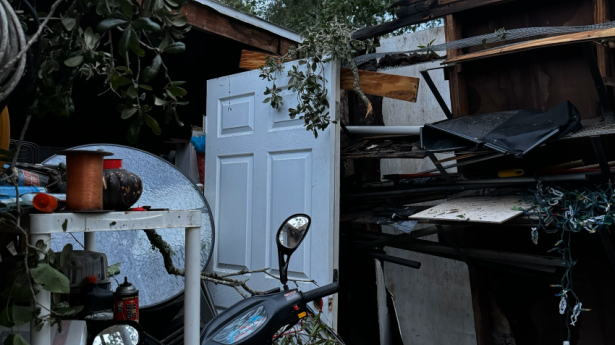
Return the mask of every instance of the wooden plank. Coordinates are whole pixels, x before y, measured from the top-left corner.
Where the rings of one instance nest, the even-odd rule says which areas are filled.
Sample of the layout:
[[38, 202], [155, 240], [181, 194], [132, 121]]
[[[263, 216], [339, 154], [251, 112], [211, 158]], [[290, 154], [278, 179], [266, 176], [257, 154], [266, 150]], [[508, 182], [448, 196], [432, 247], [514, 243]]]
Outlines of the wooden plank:
[[[419, 78], [395, 75], [376, 72], [365, 71], [359, 70], [359, 85], [361, 90], [367, 94], [412, 102], [416, 102], [417, 98], [419, 82]], [[353, 90], [354, 77], [351, 70], [346, 68], [342, 68], [340, 74], [341, 88], [347, 90]]]
[[[597, 45], [596, 49], [597, 51], [597, 62], [602, 76], [606, 77], [610, 76], [610, 53], [608, 47], [601, 45]], [[597, 24], [608, 22], [610, 19], [609, 0], [594, 0], [594, 23]]]
[[514, 0], [465, 0], [452, 3], [448, 2], [444, 3], [438, 3], [438, 5], [427, 11], [423, 11], [412, 14], [410, 12], [403, 17], [395, 20], [359, 30], [354, 33], [352, 37], [355, 39], [363, 40], [390, 33], [400, 28], [419, 23], [454, 13], [482, 6], [493, 5], [512, 1]]
[[[457, 65], [452, 67], [448, 68], [448, 76], [451, 101], [451, 111], [454, 117], [466, 115], [469, 114], [467, 89], [465, 76], [460, 65]], [[457, 40], [462, 39], [462, 23], [455, 15], [451, 14], [445, 17], [445, 36], [446, 42], [451, 42]], [[447, 51], [448, 58], [463, 55], [462, 49], [452, 49]]]
[[504, 196], [502, 197], [485, 197], [463, 198], [446, 202], [434, 207], [411, 216], [410, 219], [441, 220], [467, 222], [492, 223], [500, 224], [523, 213], [523, 211], [513, 210], [513, 207], [525, 207], [529, 206], [519, 201], [520, 196]]
[[497, 48], [463, 55], [445, 60], [442, 64], [447, 64], [463, 62], [498, 56], [536, 49], [561, 45], [586, 42], [595, 40], [606, 39], [615, 37], [615, 28], [610, 28], [608, 29], [596, 30], [570, 34], [534, 40]]
[[223, 15], [211, 8], [191, 0], [181, 8], [181, 13], [187, 17], [188, 23], [194, 27], [216, 35], [222, 36], [274, 54], [279, 54], [280, 37], [267, 31], [242, 22], [233, 18]]
[[[359, 70], [359, 87], [367, 94], [412, 102], [416, 103], [419, 83], [419, 78], [403, 76]], [[267, 54], [244, 50], [241, 55], [239, 68], [251, 70], [256, 69], [265, 64]], [[347, 68], [341, 68], [340, 76], [341, 82], [341, 89], [348, 90], [353, 90], [354, 77], [351, 70]]]

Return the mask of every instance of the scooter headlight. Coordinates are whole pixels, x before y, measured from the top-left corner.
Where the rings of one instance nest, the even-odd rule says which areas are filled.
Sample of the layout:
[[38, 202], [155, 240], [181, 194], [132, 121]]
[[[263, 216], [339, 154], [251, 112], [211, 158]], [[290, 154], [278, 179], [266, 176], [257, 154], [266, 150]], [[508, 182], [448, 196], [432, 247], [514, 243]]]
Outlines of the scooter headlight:
[[261, 327], [264, 325], [267, 318], [267, 313], [263, 305], [252, 309], [231, 321], [229, 324], [219, 331], [213, 339], [215, 341], [222, 344], [234, 344], [243, 341], [249, 337]]

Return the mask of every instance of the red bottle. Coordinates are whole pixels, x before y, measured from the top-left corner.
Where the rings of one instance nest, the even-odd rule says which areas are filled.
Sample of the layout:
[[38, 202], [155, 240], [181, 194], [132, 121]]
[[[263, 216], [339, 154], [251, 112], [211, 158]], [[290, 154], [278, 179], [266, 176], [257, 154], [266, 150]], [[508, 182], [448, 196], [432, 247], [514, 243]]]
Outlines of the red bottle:
[[132, 284], [127, 281], [127, 277], [125, 277], [125, 281], [118, 286], [114, 295], [114, 320], [117, 321], [129, 320], [139, 322], [139, 298], [138, 296], [139, 292]]

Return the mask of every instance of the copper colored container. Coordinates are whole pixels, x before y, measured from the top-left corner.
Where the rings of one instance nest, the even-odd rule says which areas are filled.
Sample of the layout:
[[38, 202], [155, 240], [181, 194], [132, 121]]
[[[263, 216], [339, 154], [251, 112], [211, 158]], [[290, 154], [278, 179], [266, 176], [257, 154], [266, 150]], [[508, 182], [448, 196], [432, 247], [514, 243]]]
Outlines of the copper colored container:
[[67, 177], [66, 181], [67, 185], [66, 200], [67, 209], [71, 211], [95, 211], [103, 209], [103, 157], [113, 155], [113, 153], [101, 151], [77, 150], [69, 150], [58, 152], [57, 154], [66, 155]]

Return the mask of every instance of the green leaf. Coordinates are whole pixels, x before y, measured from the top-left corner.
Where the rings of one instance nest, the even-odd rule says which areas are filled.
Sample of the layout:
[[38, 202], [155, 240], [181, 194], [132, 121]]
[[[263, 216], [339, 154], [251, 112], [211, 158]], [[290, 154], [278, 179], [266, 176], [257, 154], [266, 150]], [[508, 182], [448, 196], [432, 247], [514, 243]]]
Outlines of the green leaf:
[[157, 47], [161, 50], [164, 50], [170, 43], [170, 38], [168, 34], [167, 34], [161, 42], [159, 46]]
[[167, 46], [163, 51], [166, 53], [181, 53], [185, 52], [185, 44], [182, 42], [176, 42]]
[[77, 314], [81, 311], [83, 310], [83, 306], [75, 306], [75, 307], [55, 308], [52, 310], [57, 314], [58, 314], [62, 316], [72, 316]]
[[178, 17], [173, 21], [173, 26], [180, 27], [182, 27], [186, 25], [187, 23], [187, 18], [184, 14], [184, 16]]
[[167, 104], [168, 102], [166, 100], [158, 98], [159, 97], [154, 96], [155, 100], [155, 103], [153, 103], [157, 106], [162, 106]]
[[68, 221], [66, 218], [65, 220], [62, 224], [62, 227], [63, 231], [67, 231], [67, 227]]
[[68, 67], [76, 67], [80, 66], [83, 62], [84, 58], [82, 55], [78, 55], [64, 60], [64, 64]]
[[21, 335], [22, 334], [17, 333], [16, 334], [12, 334], [8, 335], [3, 344], [4, 345], [29, 345]]
[[76, 22], [76, 20], [75, 18], [65, 17], [61, 17], [61, 20], [62, 24], [67, 31], [72, 31], [75, 26]]
[[166, 88], [167, 92], [171, 92], [173, 95], [178, 96], [183, 96], [187, 95], [187, 91], [185, 89], [175, 86], [171, 86], [171, 87]]
[[10, 150], [0, 149], [0, 154], [7, 157], [12, 157], [14, 156], [13, 152], [9, 151]]
[[154, 78], [155, 78], [158, 73], [162, 63], [162, 59], [160, 55], [158, 54], [157, 54], [152, 61], [152, 62], [149, 66], [144, 69], [143, 74], [143, 81], [147, 83], [148, 82]]
[[138, 108], [134, 107], [127, 107], [122, 111], [121, 116], [122, 119], [127, 119], [131, 117], [137, 112]]
[[122, 33], [118, 46], [119, 53], [123, 58], [127, 59], [127, 55], [126, 55], [130, 45], [130, 42], [133, 31], [131, 29], [127, 29]]
[[165, 123], [168, 124], [173, 116], [174, 110], [172, 107], [168, 107], [165, 112]]
[[108, 267], [107, 271], [107, 275], [111, 277], [112, 276], [118, 275], [121, 273], [120, 268], [121, 262], [118, 262]]
[[37, 267], [30, 269], [31, 276], [36, 283], [43, 285], [43, 288], [48, 291], [58, 293], [70, 293], [70, 286], [68, 278], [58, 271], [50, 266], [46, 263], [39, 263]]
[[91, 49], [95, 49], [100, 39], [100, 35], [96, 33], [95, 35], [91, 27], [87, 27], [84, 32], [84, 36], [85, 42], [87, 47]]
[[139, 87], [146, 90], [151, 91], [153, 91], [153, 88], [151, 86], [142, 84], [139, 84]]
[[141, 117], [136, 117], [133, 121], [129, 127], [127, 134], [127, 139], [130, 144], [136, 144], [138, 141], [140, 133], [142, 122], [143, 121], [139, 118]]
[[177, 86], [182, 85], [186, 83], [185, 81], [175, 81], [170, 83], [172, 84], [170, 85]]
[[71, 243], [67, 244], [63, 247], [60, 257], [60, 266], [64, 268], [66, 261], [71, 259], [70, 258], [73, 252], [73, 247]]
[[34, 309], [30, 306], [23, 306], [13, 305], [12, 310], [12, 320], [16, 326], [18, 326], [30, 322], [34, 317]]
[[127, 85], [131, 83], [130, 79], [127, 78], [119, 75], [120, 74], [113, 74], [111, 78], [111, 87], [115, 90], [117, 91], [120, 87]]
[[130, 47], [133, 52], [138, 56], [141, 57], [145, 56], [145, 51], [141, 48], [139, 40], [136, 32], [134, 30], [130, 38]]
[[147, 114], [143, 114], [144, 119], [146, 123], [152, 130], [152, 131], [155, 135], [159, 135], [161, 134], [161, 130], [157, 121], [149, 115]]
[[179, 119], [179, 117], [176, 109], [174, 107], [173, 110], [174, 116], [176, 121], [179, 126], [184, 126], [184, 125]]
[[132, 18], [133, 14], [133, 11], [131, 2], [127, 0], [122, 0], [120, 3], [120, 8], [123, 14], [128, 18]]
[[148, 18], [142, 17], [136, 20], [132, 21], [132, 26], [134, 29], [148, 31], [152, 32], [156, 32], [160, 31], [161, 28], [159, 24], [155, 22]]
[[14, 326], [14, 322], [11, 320], [12, 314], [12, 310], [11, 312], [12, 307], [9, 305], [0, 312], [0, 324], [1, 326], [9, 328]]
[[137, 98], [138, 96], [138, 91], [137, 87], [133, 84], [127, 89], [127, 93], [129, 97], [133, 98]]
[[128, 21], [123, 19], [105, 19], [98, 24], [97, 29], [100, 32], [104, 32], [123, 24], [128, 23]]

